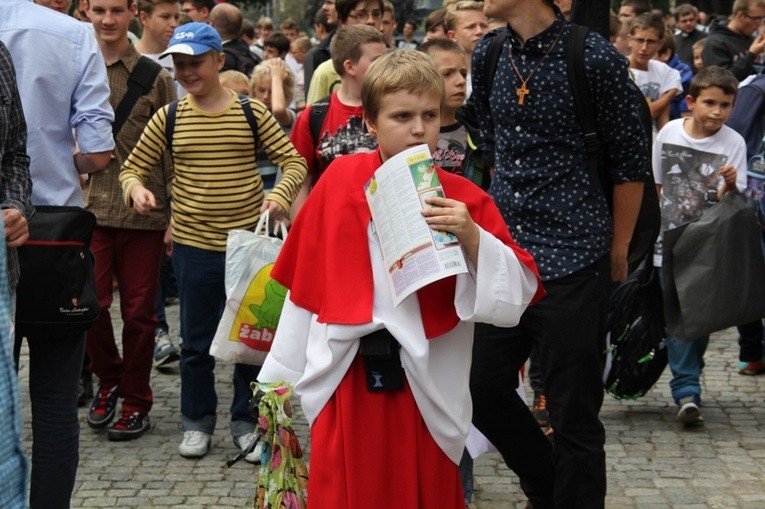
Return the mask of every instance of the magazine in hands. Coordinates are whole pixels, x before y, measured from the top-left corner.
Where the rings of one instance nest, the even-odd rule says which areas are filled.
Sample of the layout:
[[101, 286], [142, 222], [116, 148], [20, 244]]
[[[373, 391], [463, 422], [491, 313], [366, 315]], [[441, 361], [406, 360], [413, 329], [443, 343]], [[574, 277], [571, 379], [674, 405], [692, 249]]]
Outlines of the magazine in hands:
[[430, 196], [445, 197], [428, 146], [424, 144], [406, 150], [387, 160], [374, 174], [373, 178], [365, 184], [365, 193], [381, 248], [393, 301], [396, 306], [415, 291], [437, 280], [468, 271], [466, 259], [461, 246], [456, 236], [448, 232], [432, 230], [421, 213], [423, 207], [431, 207], [424, 201]]

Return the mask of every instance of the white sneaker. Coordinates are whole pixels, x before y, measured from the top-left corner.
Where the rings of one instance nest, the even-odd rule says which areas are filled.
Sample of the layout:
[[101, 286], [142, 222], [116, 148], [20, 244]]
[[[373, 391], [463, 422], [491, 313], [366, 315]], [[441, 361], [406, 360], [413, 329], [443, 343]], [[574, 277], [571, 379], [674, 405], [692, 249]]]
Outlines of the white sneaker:
[[[234, 444], [244, 452], [252, 442], [254, 440], [259, 436], [251, 432], [249, 433], [245, 433], [234, 437]], [[256, 464], [260, 464], [262, 451], [262, 441], [259, 441], [252, 452], [246, 455], [244, 459], [249, 463]]]
[[159, 329], [156, 333], [155, 337], [154, 360], [154, 364], [158, 369], [163, 368], [169, 368], [173, 363], [177, 363], [180, 358], [178, 350], [173, 343], [172, 339], [167, 331]]
[[198, 430], [192, 430], [188, 431], [184, 431], [183, 439], [178, 448], [179, 453], [182, 457], [189, 458], [200, 458], [206, 455], [209, 450], [211, 441], [211, 435], [205, 432]]

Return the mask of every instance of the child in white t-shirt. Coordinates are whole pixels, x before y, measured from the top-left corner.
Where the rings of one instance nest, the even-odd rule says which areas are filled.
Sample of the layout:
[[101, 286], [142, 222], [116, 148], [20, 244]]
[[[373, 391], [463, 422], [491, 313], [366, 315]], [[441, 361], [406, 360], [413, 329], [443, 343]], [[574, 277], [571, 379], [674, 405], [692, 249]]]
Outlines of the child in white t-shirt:
[[634, 80], [648, 100], [651, 113], [654, 123], [653, 134], [655, 139], [657, 131], [663, 127], [669, 120], [670, 103], [675, 96], [683, 90], [680, 73], [662, 62], [654, 59], [662, 45], [665, 31], [665, 27], [662, 18], [648, 12], [633, 19], [630, 25], [630, 32], [627, 40], [630, 51], [629, 60], [629, 67]]
[[[701, 70], [691, 82], [687, 103], [692, 116], [671, 121], [656, 136], [653, 153], [653, 171], [660, 197], [663, 232], [698, 218], [728, 191], [744, 190], [746, 186], [746, 147], [743, 138], [732, 129], [724, 124], [730, 114], [739, 83], [730, 72], [719, 67], [713, 66]], [[667, 332], [667, 347], [669, 363], [673, 376], [670, 382], [673, 397], [678, 408], [678, 420], [686, 425], [700, 423], [702, 419], [699, 408], [701, 391], [700, 382], [704, 354], [710, 337], [677, 339]], [[654, 264], [660, 266], [662, 262], [660, 241], [654, 259]]]

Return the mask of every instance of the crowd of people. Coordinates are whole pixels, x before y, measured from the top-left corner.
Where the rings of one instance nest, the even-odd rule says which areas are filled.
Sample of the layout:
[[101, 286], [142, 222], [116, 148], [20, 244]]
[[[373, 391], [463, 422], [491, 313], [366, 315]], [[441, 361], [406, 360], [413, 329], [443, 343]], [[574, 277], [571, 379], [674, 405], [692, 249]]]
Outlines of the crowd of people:
[[[765, 0], [735, 0], [730, 11], [711, 18], [691, 4], [676, 5], [672, 14], [653, 9], [649, 0], [624, 0], [610, 17], [609, 40], [592, 30], [586, 34], [581, 59], [613, 195], [606, 197], [591, 171], [566, 48], [574, 38], [571, 0], [449, 0], [422, 20], [404, 20], [399, 35], [394, 3], [387, 0], [325, 0], [308, 35], [292, 19], [248, 21], [234, 4], [205, 0], [58, 0], [0, 0], [0, 197], [6, 236], [0, 317], [13, 316], [19, 270], [14, 249], [25, 243], [35, 205], [82, 206], [97, 217], [91, 244], [100, 317], [86, 332], [27, 338], [33, 440], [28, 501], [13, 353], [17, 369], [22, 336], [13, 332], [13, 319], [0, 319], [1, 400], [7, 400], [0, 454], [3, 507], [68, 508], [77, 472], [79, 434], [78, 405], [88, 405], [86, 423], [116, 441], [136, 440], [151, 429], [151, 369], [181, 374], [179, 456], [198, 460], [208, 454], [217, 420], [215, 359], [208, 353], [225, 305], [226, 238], [231, 229], [253, 230], [263, 212], [291, 229], [271, 276], [289, 290], [271, 352], [263, 366], [235, 365], [229, 414], [232, 443], [253, 465], [261, 462], [262, 444], [253, 449], [257, 423], [249, 408], [252, 381], [293, 383], [311, 428], [312, 460], [308, 488], [312, 508], [463, 508], [472, 501], [472, 456], [464, 445], [469, 432], [487, 438], [518, 477], [529, 507], [603, 507], [606, 493], [605, 430], [601, 421], [604, 332], [611, 288], [628, 277], [628, 250], [648, 177], [654, 179], [661, 204], [662, 232], [699, 217], [730, 191], [746, 192], [765, 206], [765, 170], [763, 146], [765, 114]], [[460, 240], [469, 271], [428, 284], [395, 306], [390, 294], [380, 244], [363, 189], [378, 167], [408, 148], [424, 144], [429, 148], [443, 193], [424, 198], [424, 223]], [[700, 426], [703, 358], [709, 338], [677, 338], [668, 333], [666, 341], [678, 422]], [[740, 325], [739, 374], [765, 373], [762, 320]], [[116, 339], [110, 309], [118, 291], [123, 337]], [[178, 297], [181, 323], [168, 325], [164, 307]], [[525, 364], [534, 401], [525, 403], [522, 374]], [[662, 235], [647, 262], [662, 266]], [[644, 99], [652, 120], [648, 131], [639, 113]]]

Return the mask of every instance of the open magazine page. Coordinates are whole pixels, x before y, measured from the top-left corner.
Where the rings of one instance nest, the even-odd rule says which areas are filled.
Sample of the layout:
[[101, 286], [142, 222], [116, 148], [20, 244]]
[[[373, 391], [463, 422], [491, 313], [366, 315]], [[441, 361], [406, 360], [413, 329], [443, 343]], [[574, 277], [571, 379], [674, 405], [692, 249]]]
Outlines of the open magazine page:
[[382, 250], [383, 259], [388, 270], [388, 280], [395, 305], [414, 292], [430, 283], [455, 274], [467, 272], [467, 264], [461, 247], [456, 237], [451, 233], [432, 230], [420, 212], [426, 206], [425, 199], [430, 196], [445, 196], [427, 145], [421, 145], [407, 150], [386, 161], [375, 173], [374, 177], [365, 185], [365, 192]]

